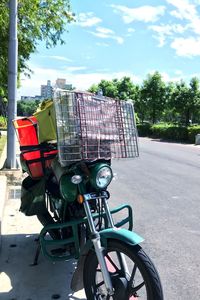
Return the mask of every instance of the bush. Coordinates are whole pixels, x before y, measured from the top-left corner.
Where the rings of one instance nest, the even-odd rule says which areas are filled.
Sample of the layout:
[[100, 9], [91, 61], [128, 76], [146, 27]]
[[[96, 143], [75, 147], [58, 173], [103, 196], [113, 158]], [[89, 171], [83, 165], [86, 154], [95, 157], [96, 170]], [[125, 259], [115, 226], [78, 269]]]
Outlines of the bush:
[[0, 158], [2, 153], [2, 152], [5, 146], [6, 140], [7, 140], [7, 136], [6, 135], [2, 135], [0, 139]]
[[188, 129], [188, 138], [189, 142], [194, 143], [195, 143], [195, 136], [198, 134], [200, 134], [200, 125], [195, 125], [197, 126], [189, 126]]
[[200, 125], [190, 126], [188, 127], [177, 125], [165, 123], [156, 124], [152, 125], [149, 123], [144, 123], [142, 124], [137, 124], [138, 134], [141, 137], [148, 137], [161, 139], [166, 140], [170, 140], [178, 142], [184, 142], [195, 143], [195, 136], [200, 133]]
[[0, 116], [0, 128], [2, 129], [3, 128], [7, 128], [7, 118], [3, 116]]
[[149, 123], [140, 123], [142, 124], [137, 124], [138, 135], [141, 137], [147, 137], [151, 136], [151, 124]]
[[188, 132], [187, 127], [183, 126], [176, 126], [172, 124], [159, 124], [155, 125], [152, 125], [151, 129], [153, 138], [159, 138], [168, 140], [179, 141], [184, 142], [188, 140]]

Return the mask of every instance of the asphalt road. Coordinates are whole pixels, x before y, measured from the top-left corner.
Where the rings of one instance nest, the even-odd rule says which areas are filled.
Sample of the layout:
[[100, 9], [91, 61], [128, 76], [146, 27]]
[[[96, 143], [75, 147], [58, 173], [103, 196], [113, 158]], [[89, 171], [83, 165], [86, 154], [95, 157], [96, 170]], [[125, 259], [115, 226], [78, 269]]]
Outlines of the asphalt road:
[[113, 182], [110, 190], [112, 195], [110, 206], [122, 203], [127, 203], [131, 204], [134, 210], [134, 227], [135, 231], [144, 237], [145, 241], [142, 246], [155, 264], [159, 272], [162, 282], [166, 300], [176, 299], [185, 300], [200, 300], [200, 146], [184, 145], [172, 143], [165, 143], [143, 138], [140, 141], [140, 158], [132, 160], [121, 160], [113, 162], [113, 169], [116, 174], [116, 178]]
[[[159, 272], [163, 285], [165, 300], [200, 300], [200, 224], [199, 220], [200, 212], [199, 172], [200, 166], [200, 146], [194, 146], [169, 143], [163, 143], [143, 138], [140, 142], [140, 158], [131, 160], [121, 160], [113, 162], [113, 171], [117, 174], [111, 185], [110, 190], [111, 194], [110, 205], [115, 206], [121, 203], [130, 203], [134, 209], [134, 230], [144, 237], [145, 241], [142, 245], [155, 264]], [[39, 259], [39, 265], [34, 267], [29, 266], [33, 259], [36, 247], [34, 240], [41, 227], [35, 217], [27, 217], [18, 211], [20, 203], [20, 182], [9, 188], [9, 197], [4, 211], [3, 234], [3, 245], [0, 257], [0, 300], [21, 300], [80, 299], [85, 300], [83, 291], [76, 295], [71, 295], [70, 284], [72, 272], [75, 266], [73, 262], [60, 263], [52, 264], [41, 255]]]

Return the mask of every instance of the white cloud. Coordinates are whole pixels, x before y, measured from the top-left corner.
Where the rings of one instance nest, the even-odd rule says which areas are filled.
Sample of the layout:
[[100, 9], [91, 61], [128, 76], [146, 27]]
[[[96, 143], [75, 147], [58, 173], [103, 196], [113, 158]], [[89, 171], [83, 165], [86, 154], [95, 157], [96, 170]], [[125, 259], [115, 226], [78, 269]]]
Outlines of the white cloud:
[[187, 26], [183, 26], [180, 24], [169, 24], [163, 25], [164, 24], [160, 25], [154, 25], [147, 27], [153, 31], [158, 35], [154, 36], [159, 42], [159, 47], [162, 47], [165, 43], [167, 37], [170, 36], [174, 36], [174, 34], [180, 34], [184, 33], [187, 29]]
[[176, 70], [173, 72], [177, 75], [178, 75], [182, 76], [183, 74], [184, 73], [180, 70]]
[[132, 35], [135, 31], [135, 29], [133, 28], [129, 28], [128, 27], [127, 32], [125, 36], [127, 37], [131, 37]]
[[175, 6], [176, 10], [171, 11], [171, 15], [179, 19], [184, 20], [188, 22], [188, 28], [189, 28], [195, 33], [200, 35], [200, 19], [197, 7], [200, 3], [199, 1], [197, 2], [198, 1], [193, 2], [193, 4], [187, 0], [166, 0], [168, 3], [174, 6]]
[[78, 73], [78, 74], [71, 72], [67, 69], [68, 70], [46, 69], [41, 68], [35, 65], [30, 65], [30, 67], [34, 72], [30, 79], [24, 77], [21, 83], [21, 87], [19, 91], [19, 95], [23, 95], [32, 96], [40, 94], [40, 85], [46, 84], [47, 80], [51, 80], [52, 85], [56, 80], [58, 78], [65, 78], [69, 84], [70, 83], [78, 89], [82, 90], [86, 90], [93, 84], [99, 83], [102, 79], [111, 80], [114, 78], [118, 78], [119, 79], [125, 76], [129, 76], [134, 82], [141, 83], [142, 79], [140, 77], [136, 76], [129, 72], [124, 71], [122, 72], [118, 72], [108, 73], [108, 70], [99, 70], [99, 72], [83, 73]]
[[164, 15], [165, 11], [165, 6], [148, 6], [148, 5], [135, 8], [130, 8], [126, 6], [118, 5], [111, 5], [112, 8], [114, 8], [114, 11], [121, 14], [124, 21], [127, 24], [131, 23], [135, 21], [141, 21], [146, 23], [151, 22], [156, 22], [160, 17]]
[[51, 55], [47, 56], [49, 55], [41, 55], [41, 57], [51, 59], [60, 60], [61, 61], [72, 62], [72, 60], [68, 58], [61, 56]]
[[103, 43], [97, 42], [96, 45], [98, 46], [109, 47], [109, 44], [102, 42]]
[[133, 28], [129, 28], [127, 29], [128, 33], [136, 32], [135, 31], [135, 29]]
[[110, 29], [102, 27], [98, 27], [97, 26], [96, 31], [90, 31], [91, 34], [97, 37], [105, 39], [111, 39], [116, 40], [118, 44], [123, 44], [124, 40], [122, 37], [116, 35], [114, 31]]
[[[159, 47], [161, 47], [166, 43], [166, 39], [170, 38], [170, 43], [171, 48], [175, 50], [177, 55], [180, 56], [190, 57], [199, 55], [199, 48], [200, 26], [200, 18], [197, 5], [199, 5], [200, 1], [178, 0], [166, 0], [167, 3], [170, 4], [169, 9], [169, 13], [174, 17], [180, 20], [181, 23], [178, 24], [170, 22], [170, 20], [168, 24], [163, 24], [159, 25], [149, 26], [149, 29], [153, 30], [156, 34], [154, 36], [159, 42]], [[170, 10], [172, 5], [173, 9], [174, 10]]]
[[107, 35], [115, 33], [114, 32], [114, 31], [110, 29], [102, 27], [98, 27], [97, 30], [99, 33]]
[[192, 16], [196, 15], [196, 12], [195, 5], [191, 4], [188, 0], [166, 0], [167, 2], [177, 8], [176, 9], [176, 10], [171, 11], [171, 15], [172, 15], [177, 18], [182, 19], [188, 19], [190, 20]]
[[[162, 78], [162, 80], [166, 83], [173, 82], [177, 82], [181, 80], [181, 79], [185, 79], [188, 77], [182, 73], [183, 72], [179, 70], [175, 70], [174, 73], [176, 75], [168, 74], [170, 73], [160, 71], [159, 73], [161, 74]], [[151, 70], [146, 73], [151, 74], [152, 74], [152, 75], [158, 70]]]
[[165, 80], [163, 81], [167, 83], [170, 82], [179, 82], [182, 78], [183, 80], [183, 75], [181, 74], [175, 74], [175, 76], [170, 76], [168, 73], [164, 72], [160, 72], [161, 75], [163, 80]]
[[95, 14], [93, 12], [89, 12], [87, 13], [80, 13], [77, 17], [77, 22], [76, 24], [82, 27], [91, 27], [96, 25], [102, 22], [102, 19], [99, 18], [93, 15]]
[[65, 69], [69, 72], [74, 72], [78, 71], [85, 70], [88, 68], [84, 66], [78, 66], [80, 67], [73, 66], [75, 67], [71, 66], [73, 67], [66, 67]]
[[193, 37], [188, 37], [190, 38], [175, 38], [171, 45], [172, 48], [175, 49], [176, 53], [178, 56], [187, 57], [200, 56], [200, 37], [197, 38]]

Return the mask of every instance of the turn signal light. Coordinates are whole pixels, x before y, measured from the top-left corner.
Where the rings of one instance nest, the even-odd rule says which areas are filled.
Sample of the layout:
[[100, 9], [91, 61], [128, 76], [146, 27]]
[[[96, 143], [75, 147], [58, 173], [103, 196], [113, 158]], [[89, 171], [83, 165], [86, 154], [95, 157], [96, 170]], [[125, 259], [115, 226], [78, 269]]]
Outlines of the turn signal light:
[[78, 203], [81, 204], [84, 202], [84, 198], [83, 195], [79, 194], [77, 198]]

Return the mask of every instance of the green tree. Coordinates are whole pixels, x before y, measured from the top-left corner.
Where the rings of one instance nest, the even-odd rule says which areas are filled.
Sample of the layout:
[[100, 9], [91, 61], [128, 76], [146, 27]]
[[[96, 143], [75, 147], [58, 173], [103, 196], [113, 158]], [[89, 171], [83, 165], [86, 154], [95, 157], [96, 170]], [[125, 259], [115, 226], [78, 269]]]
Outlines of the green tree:
[[170, 83], [166, 84], [165, 91], [166, 92], [165, 97], [166, 97], [165, 108], [162, 114], [162, 118], [161, 120], [165, 122], [172, 123], [177, 123], [178, 119], [179, 119], [179, 115], [175, 110], [173, 106], [171, 106], [172, 99], [175, 89], [176, 86], [174, 82], [168, 82]]
[[123, 100], [132, 99], [134, 102], [138, 97], [139, 86], [134, 85], [132, 82], [130, 77], [124, 77], [119, 80], [120, 79], [114, 79], [110, 81], [108, 80], [101, 80], [100, 84], [95, 84], [90, 87], [88, 91], [95, 93], [99, 91], [100, 90], [102, 91], [104, 96], [115, 98], [118, 98]]
[[194, 77], [195, 78], [192, 78], [190, 82], [189, 93], [189, 98], [190, 100], [187, 106], [188, 107], [188, 111], [187, 113], [188, 119], [194, 122], [198, 122], [199, 120], [200, 101], [200, 83], [198, 78]]
[[178, 113], [180, 117], [180, 121], [186, 125], [187, 127], [190, 123], [190, 120], [192, 120], [192, 117], [197, 113], [200, 108], [200, 97], [199, 84], [199, 80], [196, 78], [192, 78], [190, 82], [189, 87], [183, 80], [177, 83], [174, 91], [171, 98], [171, 107]]
[[103, 95], [108, 97], [112, 97], [114, 98], [118, 97], [118, 92], [117, 87], [115, 81], [115, 80], [110, 81], [106, 80], [101, 80], [99, 84], [95, 85], [92, 86], [89, 90], [89, 91], [94, 92], [102, 91]]
[[137, 86], [137, 90], [136, 88], [137, 93], [134, 102], [135, 109], [136, 113], [137, 111], [138, 117], [141, 123], [142, 123], [146, 120], [148, 119], [147, 110], [148, 110], [147, 108], [147, 104], [146, 99], [144, 99], [141, 95], [141, 90], [139, 86]]
[[118, 92], [118, 97], [123, 100], [131, 99], [134, 100], [136, 95], [136, 87], [131, 80], [131, 78], [126, 76], [121, 79], [117, 81], [116, 80], [116, 84]]
[[150, 120], [153, 124], [161, 118], [161, 115], [165, 107], [166, 97], [166, 93], [165, 84], [159, 72], [155, 72], [155, 73], [151, 75], [149, 74], [146, 80], [144, 80], [141, 89], [141, 101], [146, 104], [145, 105]]
[[[18, 51], [19, 55], [18, 60], [18, 64], [19, 74], [26, 71], [26, 73], [30, 75], [30, 71], [27, 65], [27, 61], [29, 60], [31, 54], [35, 52], [39, 41], [44, 41], [47, 48], [53, 47], [58, 43], [64, 43], [62, 36], [63, 33], [66, 28], [66, 24], [72, 21], [73, 19], [71, 12], [70, 4], [69, 0], [30, 0], [18, 0]], [[7, 91], [8, 47], [8, 42], [9, 38], [8, 34], [9, 30], [9, 15], [8, 0], [1, 0], [0, 7], [0, 40], [1, 44], [0, 51], [0, 91], [2, 96], [6, 95]]]
[[38, 105], [40, 102], [38, 104], [38, 100], [28, 101], [22, 100], [17, 102], [17, 115], [20, 116], [31, 116], [36, 110], [38, 106]]

